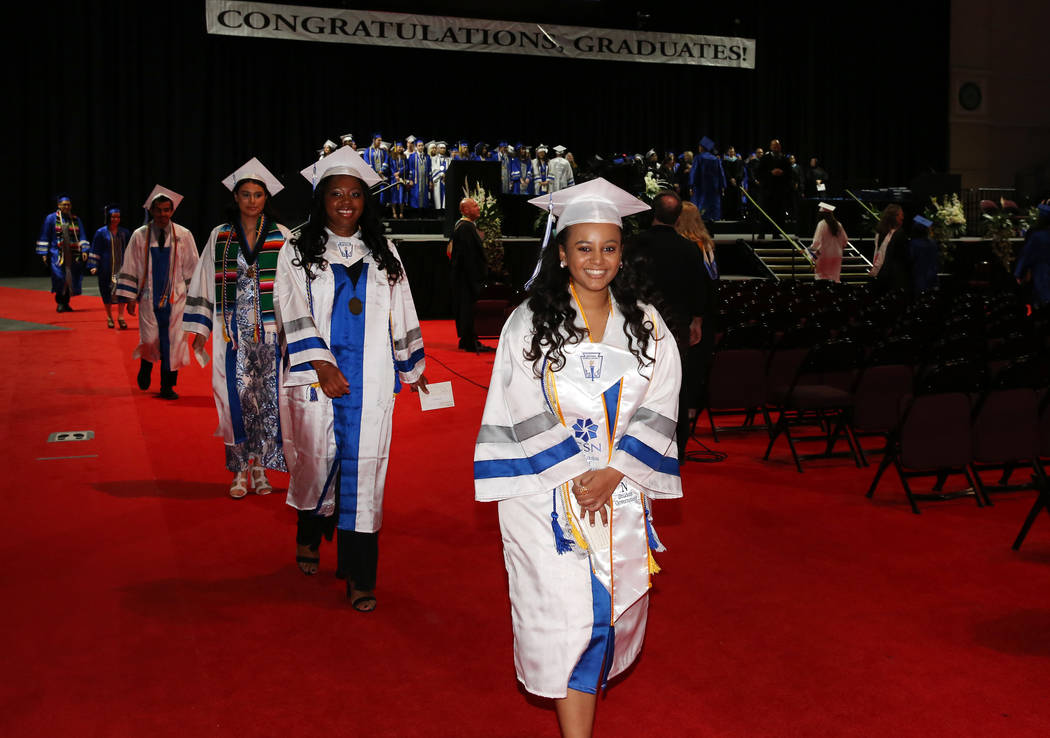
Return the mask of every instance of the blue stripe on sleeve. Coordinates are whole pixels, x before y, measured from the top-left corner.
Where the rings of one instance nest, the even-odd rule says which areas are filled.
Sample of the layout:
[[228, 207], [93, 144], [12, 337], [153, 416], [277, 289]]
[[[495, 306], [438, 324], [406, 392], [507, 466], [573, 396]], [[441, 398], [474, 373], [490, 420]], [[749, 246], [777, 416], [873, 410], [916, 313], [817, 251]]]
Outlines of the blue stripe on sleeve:
[[289, 355], [313, 349], [319, 349], [328, 350], [328, 347], [323, 340], [317, 337], [309, 337], [288, 344], [287, 349]]
[[134, 294], [137, 292], [137, 287], [131, 286], [126, 285], [118, 282], [114, 289], [120, 291], [125, 291]]
[[213, 325], [212, 320], [209, 316], [192, 313], [184, 313], [184, 321], [197, 323], [206, 327], [211, 330]]
[[395, 367], [399, 372], [406, 373], [410, 372], [424, 357], [424, 349], [420, 348], [414, 352], [408, 359], [403, 361], [395, 360]]
[[483, 460], [474, 462], [474, 475], [475, 479], [501, 478], [527, 475], [540, 473], [553, 466], [579, 453], [579, 448], [574, 439], [570, 437], [551, 447], [530, 457], [506, 459]]
[[290, 366], [289, 371], [294, 372], [298, 372], [313, 371], [312, 363], [307, 362], [299, 364]]
[[625, 435], [618, 444], [617, 448], [624, 451], [658, 472], [675, 476], [680, 476], [679, 464], [676, 458], [664, 456], [633, 436]]

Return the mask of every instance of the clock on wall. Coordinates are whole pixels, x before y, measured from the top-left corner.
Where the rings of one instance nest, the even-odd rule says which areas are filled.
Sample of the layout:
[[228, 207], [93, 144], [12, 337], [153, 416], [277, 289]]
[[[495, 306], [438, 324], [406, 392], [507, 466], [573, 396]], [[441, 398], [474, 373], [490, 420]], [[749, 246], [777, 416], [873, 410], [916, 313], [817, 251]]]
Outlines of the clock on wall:
[[964, 110], [973, 111], [979, 108], [982, 102], [982, 94], [980, 86], [974, 82], [965, 82], [959, 87], [958, 96], [958, 100], [960, 105]]

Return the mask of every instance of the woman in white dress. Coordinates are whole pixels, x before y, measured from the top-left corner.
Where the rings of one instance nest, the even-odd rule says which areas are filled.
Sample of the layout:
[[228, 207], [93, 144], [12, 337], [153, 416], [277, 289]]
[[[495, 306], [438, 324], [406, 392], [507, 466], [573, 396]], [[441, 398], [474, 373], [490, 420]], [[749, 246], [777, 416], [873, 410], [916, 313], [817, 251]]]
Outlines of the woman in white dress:
[[[510, 591], [516, 670], [519, 681], [532, 693], [553, 699], [563, 736], [590, 736], [598, 691], [609, 678], [626, 670], [640, 652], [646, 623], [650, 575], [658, 570], [649, 549], [662, 550], [650, 524], [649, 500], [682, 496], [675, 440], [680, 364], [675, 340], [656, 309], [642, 301], [645, 295], [635, 270], [623, 260], [621, 217], [649, 208], [645, 204], [601, 178], [553, 193], [553, 214], [559, 216], [556, 242], [548, 239], [527, 299], [508, 319], [501, 336], [475, 453], [476, 500], [497, 501]], [[549, 195], [531, 201], [546, 209]]]
[[848, 241], [848, 237], [844, 229], [834, 216], [835, 206], [822, 202], [818, 206], [819, 220], [816, 227], [811, 249], [816, 257], [815, 270], [816, 279], [828, 280], [836, 282], [840, 281], [843, 252]]

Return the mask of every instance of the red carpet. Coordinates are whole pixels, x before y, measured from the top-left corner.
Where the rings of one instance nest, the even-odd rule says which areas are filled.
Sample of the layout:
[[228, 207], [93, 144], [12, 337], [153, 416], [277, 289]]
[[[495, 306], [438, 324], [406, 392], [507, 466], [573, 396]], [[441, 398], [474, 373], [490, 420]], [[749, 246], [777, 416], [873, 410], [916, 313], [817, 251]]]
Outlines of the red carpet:
[[[169, 736], [225, 735], [524, 736], [557, 735], [552, 709], [515, 688], [510, 623], [495, 507], [472, 501], [471, 454], [485, 392], [430, 360], [429, 380], [453, 379], [457, 408], [424, 414], [408, 392], [398, 402], [380, 558], [378, 610], [370, 616], [352, 612], [334, 575], [334, 547], [322, 547], [322, 575], [306, 579], [294, 565], [294, 514], [282, 501], [286, 479], [276, 476], [273, 496], [230, 500], [207, 372], [195, 366], [179, 373], [179, 402], [165, 402], [134, 388], [135, 319], [127, 332], [107, 330], [98, 298], [77, 297], [72, 314], [57, 315], [46, 293], [0, 288], [0, 318], [51, 324], [72, 330], [0, 331], [6, 472], [0, 629], [5, 639], [0, 729], [3, 736]], [[598, 736], [1050, 736], [1050, 516], [1038, 520], [1020, 554], [1009, 549], [1034, 496], [1027, 492], [998, 495], [992, 508], [979, 511], [971, 499], [924, 504], [921, 517], [911, 514], [896, 479], [888, 473], [873, 503], [862, 496], [875, 469], [858, 470], [844, 459], [812, 464], [797, 475], [781, 442], [765, 464], [763, 437], [748, 433], [725, 438], [726, 462], [685, 466], [686, 499], [655, 506], [657, 528], [670, 550], [661, 556], [646, 647], [634, 670], [599, 703]], [[423, 324], [429, 356], [486, 385], [492, 358], [457, 352], [450, 322]], [[93, 441], [46, 443], [50, 431], [94, 430]]]

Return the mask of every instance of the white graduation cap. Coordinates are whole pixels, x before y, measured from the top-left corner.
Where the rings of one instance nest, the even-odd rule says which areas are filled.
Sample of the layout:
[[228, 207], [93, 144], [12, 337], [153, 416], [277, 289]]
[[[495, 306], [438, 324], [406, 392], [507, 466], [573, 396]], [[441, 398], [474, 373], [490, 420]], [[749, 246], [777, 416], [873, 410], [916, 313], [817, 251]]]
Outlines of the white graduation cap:
[[567, 148], [561, 145], [557, 145], [552, 149], [558, 154], [562, 154], [566, 152]]
[[579, 223], [610, 223], [622, 227], [622, 218], [634, 214], [650, 209], [649, 205], [602, 178], [596, 179], [529, 200], [531, 204], [546, 210], [550, 210], [557, 219], [556, 233], [568, 226]]
[[333, 141], [327, 138], [324, 143], [322, 148], [328, 148], [335, 149], [339, 146]]
[[144, 209], [149, 210], [152, 206], [153, 202], [159, 197], [166, 197], [171, 200], [173, 206], [172, 213], [176, 210], [183, 199], [183, 196], [157, 183], [143, 205]]
[[279, 181], [257, 158], [254, 157], [239, 167], [221, 182], [232, 192], [237, 183], [247, 180], [255, 180], [263, 183], [270, 196], [274, 196], [285, 188]]
[[410, 144], [415, 142], [418, 139], [413, 135], [408, 135], [410, 136], [406, 137], [405, 142]]
[[383, 181], [382, 177], [367, 163], [357, 151], [349, 147], [342, 147], [335, 152], [301, 170], [301, 174], [313, 187], [325, 177], [336, 175], [350, 175], [356, 177], [364, 182], [366, 186], [370, 187]]
[[340, 140], [344, 145], [354, 141], [353, 135], [349, 133], [340, 136]]
[[548, 152], [548, 148], [545, 144], [541, 143], [536, 147], [535, 151], [538, 153], [539, 151]]
[[834, 212], [836, 209], [836, 207], [828, 203], [824, 202], [820, 202], [818, 205], [818, 211], [823, 212]]

